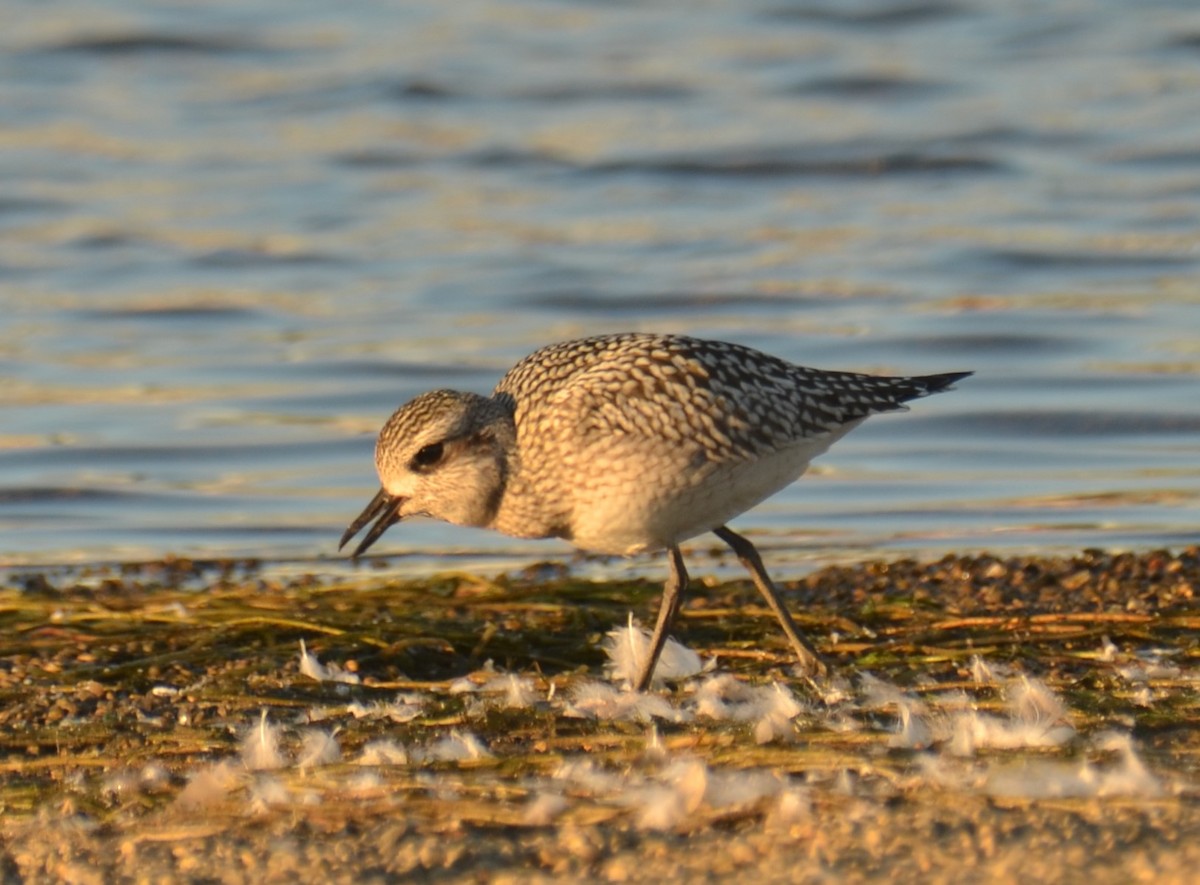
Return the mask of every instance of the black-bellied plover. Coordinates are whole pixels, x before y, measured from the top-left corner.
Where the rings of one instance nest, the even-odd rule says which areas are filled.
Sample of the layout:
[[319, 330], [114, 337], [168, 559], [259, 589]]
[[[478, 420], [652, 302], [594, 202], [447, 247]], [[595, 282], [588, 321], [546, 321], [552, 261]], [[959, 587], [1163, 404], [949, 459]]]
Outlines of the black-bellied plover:
[[710, 530], [732, 548], [773, 611], [808, 675], [824, 674], [825, 664], [796, 628], [752, 543], [724, 524], [800, 477], [814, 458], [872, 414], [903, 408], [906, 401], [947, 389], [970, 371], [913, 377], [888, 377], [805, 368], [740, 345], [673, 335], [630, 333], [599, 336], [547, 346], [522, 360], [503, 377], [490, 396], [447, 390], [426, 392], [399, 408], [383, 426], [376, 445], [376, 467], [383, 488], [341, 537], [340, 549], [373, 519], [374, 523], [353, 553], [357, 558], [399, 520], [420, 514], [464, 526], [486, 527], [520, 538], [560, 537], [587, 551], [620, 555], [666, 548], [670, 569], [649, 651], [635, 688], [646, 690], [688, 582], [679, 544]]

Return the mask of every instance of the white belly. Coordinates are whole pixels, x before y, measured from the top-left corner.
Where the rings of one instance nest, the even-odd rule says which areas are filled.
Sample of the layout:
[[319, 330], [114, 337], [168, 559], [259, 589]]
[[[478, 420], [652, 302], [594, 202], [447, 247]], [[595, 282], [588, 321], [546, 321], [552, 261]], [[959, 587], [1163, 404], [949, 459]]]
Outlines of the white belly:
[[[595, 458], [591, 481], [576, 493], [572, 522], [572, 542], [582, 549], [603, 553], [628, 554], [671, 546], [715, 528], [746, 511], [799, 478], [812, 460], [859, 422], [824, 436], [807, 439], [787, 448], [757, 458], [719, 463], [690, 464], [646, 452], [627, 452], [618, 460], [611, 451]], [[636, 463], [640, 470], [618, 469]]]

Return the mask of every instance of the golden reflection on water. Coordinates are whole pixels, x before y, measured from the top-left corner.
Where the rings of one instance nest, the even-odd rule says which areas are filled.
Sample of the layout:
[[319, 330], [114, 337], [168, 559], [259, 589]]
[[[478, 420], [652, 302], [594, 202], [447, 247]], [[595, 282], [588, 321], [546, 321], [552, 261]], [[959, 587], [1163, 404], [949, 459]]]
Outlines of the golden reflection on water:
[[[268, 535], [286, 498], [288, 525], [337, 530], [375, 482], [370, 457], [372, 433], [404, 398], [436, 386], [486, 390], [518, 357], [547, 341], [617, 329], [663, 329], [738, 340], [809, 365], [896, 373], [976, 369], [958, 391], [854, 432], [803, 481], [744, 519], [750, 531], [785, 532], [804, 557], [829, 525], [842, 550], [903, 544], [941, 550], [1006, 533], [1116, 543], [1195, 530], [1195, 377], [1200, 374], [1200, 217], [1190, 196], [1200, 188], [1200, 154], [1195, 153], [1194, 22], [1183, 12], [1100, 1], [1103, 17], [1075, 8], [980, 7], [966, 30], [952, 6], [881, 27], [867, 16], [751, 3], [737, 9], [573, 6], [550, 10], [468, 0], [453, 7], [418, 2], [338, 13], [279, 4], [149, 8], [136, 3], [41, 5], [7, 21], [0, 48], [11, 55], [0, 122], [0, 366], [0, 487], [22, 503], [0, 506], [8, 558], [101, 556], [112, 550], [308, 551], [311, 537]], [[396, 539], [397, 550], [434, 552], [477, 541], [428, 525]], [[19, 490], [86, 487], [100, 494], [84, 503], [31, 502]], [[214, 511], [188, 508], [166, 493], [201, 488]], [[111, 487], [144, 494], [104, 499]], [[217, 532], [240, 520], [245, 536]], [[1029, 421], [1032, 412], [1071, 419]]]

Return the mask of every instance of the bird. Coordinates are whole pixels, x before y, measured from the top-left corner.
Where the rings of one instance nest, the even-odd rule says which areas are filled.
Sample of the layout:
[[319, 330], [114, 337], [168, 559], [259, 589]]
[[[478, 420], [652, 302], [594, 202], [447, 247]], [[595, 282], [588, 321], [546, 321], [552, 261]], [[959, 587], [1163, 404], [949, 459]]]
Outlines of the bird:
[[907, 401], [946, 390], [972, 372], [893, 377], [804, 367], [739, 344], [680, 335], [631, 332], [581, 338], [546, 346], [525, 357], [503, 376], [490, 395], [444, 389], [423, 393], [398, 408], [381, 428], [375, 447], [375, 466], [382, 487], [340, 538], [339, 550], [371, 523], [352, 555], [356, 560], [399, 521], [422, 515], [457, 525], [488, 528], [516, 538], [561, 538], [588, 552], [625, 555], [666, 550], [669, 570], [653, 634], [633, 688], [646, 691], [689, 584], [680, 543], [710, 531], [731, 548], [776, 617], [807, 678], [825, 677], [828, 665], [797, 628], [753, 543], [725, 524], [798, 479], [814, 458], [873, 414], [904, 409]]

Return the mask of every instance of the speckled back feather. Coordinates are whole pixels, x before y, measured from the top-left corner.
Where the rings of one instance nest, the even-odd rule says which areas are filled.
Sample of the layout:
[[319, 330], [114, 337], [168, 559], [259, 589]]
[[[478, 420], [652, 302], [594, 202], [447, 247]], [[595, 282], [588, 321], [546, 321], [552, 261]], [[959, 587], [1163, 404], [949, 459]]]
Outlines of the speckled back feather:
[[570, 341], [544, 347], [519, 362], [498, 384], [494, 393], [512, 397], [517, 427], [552, 408], [559, 410], [574, 400], [582, 430], [603, 434], [622, 433], [678, 442], [685, 438], [704, 447], [712, 456], [724, 458], [753, 457], [805, 439], [820, 436], [875, 413], [903, 408], [903, 402], [944, 389], [964, 374], [911, 377], [889, 377], [809, 369], [737, 344], [673, 335], [626, 333]]

